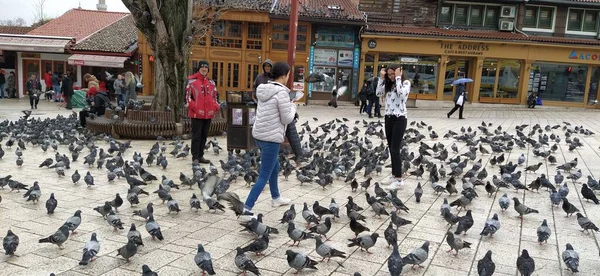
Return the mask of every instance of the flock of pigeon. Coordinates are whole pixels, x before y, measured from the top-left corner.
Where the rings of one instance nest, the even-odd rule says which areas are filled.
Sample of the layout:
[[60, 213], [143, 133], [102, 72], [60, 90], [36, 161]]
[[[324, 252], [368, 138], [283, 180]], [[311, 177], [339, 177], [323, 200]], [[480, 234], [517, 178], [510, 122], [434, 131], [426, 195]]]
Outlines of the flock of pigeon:
[[[564, 150], [573, 151], [584, 145], [579, 137], [595, 135], [591, 130], [565, 122], [561, 125], [516, 125], [514, 134], [483, 121], [476, 129], [462, 127], [459, 133], [450, 130], [441, 138], [427, 123], [413, 121], [407, 129], [401, 154], [406, 175], [419, 181], [413, 192], [406, 187], [398, 191], [388, 191], [378, 182], [370, 183], [383, 172], [389, 157], [381, 122], [351, 121], [344, 119], [336, 119], [312, 127], [307, 120], [300, 129], [305, 155], [296, 159], [284, 151], [280, 154], [281, 172], [285, 180], [294, 174], [301, 186], [318, 184], [323, 190], [333, 186], [348, 185], [349, 195], [344, 203], [338, 204], [333, 197], [327, 205], [316, 201], [310, 205], [305, 201], [299, 214], [294, 203], [281, 216], [280, 225], [267, 225], [261, 213], [247, 221], [240, 220], [240, 230], [254, 236], [249, 243], [240, 245], [232, 262], [242, 272], [260, 273], [250, 253], [260, 257], [268, 249], [270, 239], [275, 238], [285, 229], [293, 247], [307, 240], [314, 240], [316, 254], [324, 261], [334, 258], [345, 259], [348, 253], [327, 243], [333, 224], [348, 222], [354, 236], [347, 238], [347, 247], [357, 247], [366, 254], [378, 243], [381, 233], [391, 250], [387, 263], [390, 275], [398, 275], [409, 265], [413, 268], [422, 267], [429, 257], [430, 240], [401, 257], [397, 230], [413, 222], [400, 216], [410, 212], [410, 205], [419, 204], [425, 191], [445, 198], [440, 208], [440, 223], [447, 222], [446, 247], [456, 255], [473, 244], [465, 236], [475, 223], [470, 208], [484, 189], [488, 196], [504, 195], [498, 197], [498, 211], [502, 213], [515, 211], [522, 220], [539, 209], [561, 206], [568, 217], [575, 214], [582, 231], [599, 231], [598, 227], [575, 205], [566, 198], [570, 191], [567, 180], [581, 186], [581, 197], [593, 204], [600, 203], [594, 193], [600, 189], [599, 182], [589, 175], [586, 183], [580, 183], [583, 175], [577, 158], [563, 164], [557, 164], [557, 156]], [[54, 152], [54, 158], [47, 158], [38, 166], [40, 170], [55, 170], [57, 178], [70, 177], [73, 185], [85, 184], [91, 190], [97, 185], [114, 185], [115, 197], [92, 209], [106, 220], [107, 226], [117, 232], [126, 228], [117, 209], [128, 202], [134, 210], [132, 215], [145, 219], [144, 228], [154, 243], [165, 239], [159, 223], [154, 216], [154, 208], [165, 208], [173, 217], [183, 211], [176, 197], [181, 186], [198, 190], [189, 199], [189, 207], [195, 212], [206, 207], [208, 212], [230, 212], [238, 217], [242, 215], [244, 206], [240, 196], [229, 189], [240, 177], [248, 187], [257, 180], [261, 154], [255, 149], [242, 153], [226, 152], [219, 165], [192, 163], [190, 172], [180, 172], [178, 182], [165, 176], [157, 177], [150, 172], [168, 171], [169, 162], [189, 162], [189, 144], [177, 137], [168, 142], [161, 137], [149, 150], [133, 149], [130, 141], [121, 142], [106, 135], [96, 135], [77, 128], [78, 121], [76, 115], [42, 119], [29, 117], [32, 113], [24, 110], [24, 116], [17, 121], [0, 122], [0, 159], [14, 151], [17, 166], [10, 170], [3, 164], [3, 171], [18, 171], [18, 167], [31, 165], [25, 161], [27, 152]], [[16, 198], [22, 194], [25, 201], [35, 205], [42, 199], [46, 183], [35, 181], [30, 185], [7, 175], [0, 179], [0, 189], [7, 187], [11, 190], [3, 195]], [[73, 210], [73, 214], [50, 236], [40, 239], [38, 243], [51, 243], [61, 249], [82, 223], [90, 210]], [[138, 253], [138, 248], [148, 242], [132, 221], [127, 234], [127, 239], [115, 254], [128, 262]], [[305, 252], [289, 249], [285, 252], [288, 265], [298, 273], [305, 269], [318, 269], [320, 263]], [[539, 191], [548, 190], [549, 206], [525, 206], [518, 197], [509, 198], [506, 191], [512, 190], [543, 194]], [[93, 232], [84, 246], [80, 265], [89, 265], [101, 249], [100, 236]], [[205, 249], [206, 244], [199, 244], [194, 261], [204, 274], [215, 275], [209, 248]], [[574, 272], [579, 272], [579, 254], [568, 242], [561, 256], [566, 268]], [[524, 248], [515, 264], [521, 275], [530, 275], [536, 270], [535, 261]], [[2, 242], [6, 255], [13, 256], [18, 252], [19, 240], [18, 234], [9, 229]], [[495, 265], [490, 249], [477, 264], [478, 275], [494, 275]], [[485, 223], [480, 236], [500, 235], [500, 216], [495, 212]], [[545, 164], [557, 172], [552, 178], [542, 174], [529, 183], [522, 183], [523, 174], [536, 172]], [[552, 229], [545, 218], [536, 231], [540, 246], [550, 238]], [[382, 233], [370, 230], [364, 222], [371, 219], [389, 219], [389, 223]], [[51, 217], [61, 200], [51, 193], [45, 202], [47, 213]], [[217, 156], [222, 156], [218, 142], [215, 138], [205, 147]], [[144, 263], [141, 275], [159, 275]], [[403, 202], [397, 194], [411, 195], [415, 202]], [[360, 193], [364, 193], [367, 205], [359, 206]], [[106, 180], [93, 177], [101, 170], [105, 171]], [[159, 187], [154, 192], [148, 188], [155, 180]], [[444, 140], [452, 144], [448, 147], [437, 140]], [[491, 158], [484, 164], [482, 155]], [[133, 151], [132, 159], [125, 158]], [[514, 163], [510, 157], [517, 155]]]

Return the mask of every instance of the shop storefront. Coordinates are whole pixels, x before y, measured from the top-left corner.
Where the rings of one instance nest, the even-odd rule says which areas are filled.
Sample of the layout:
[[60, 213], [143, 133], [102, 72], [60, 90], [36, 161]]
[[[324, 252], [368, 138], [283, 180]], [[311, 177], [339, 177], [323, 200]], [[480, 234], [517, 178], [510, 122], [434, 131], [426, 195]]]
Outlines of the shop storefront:
[[347, 86], [349, 90], [339, 99], [348, 101], [356, 97], [359, 87], [359, 63], [360, 45], [356, 41], [357, 36], [355, 27], [349, 26], [337, 27], [320, 25], [315, 25], [314, 42], [310, 49], [309, 60], [309, 73], [320, 72], [330, 77], [326, 81], [321, 83], [309, 84], [308, 89], [310, 99], [321, 100], [330, 99], [333, 88], [338, 87]]
[[411, 37], [385, 36], [364, 33], [362, 43], [360, 82], [378, 74], [379, 69], [393, 64], [402, 66], [407, 77], [413, 84], [410, 97], [414, 99], [452, 101], [456, 88], [450, 84], [458, 78], [470, 78], [474, 81], [467, 85], [468, 98], [470, 102], [518, 104], [525, 104], [528, 93], [538, 93], [544, 105], [573, 106], [593, 106], [598, 96], [600, 81], [600, 50], [593, 46], [575, 46], [546, 43], [542, 44], [531, 41], [515, 42], [435, 39]]

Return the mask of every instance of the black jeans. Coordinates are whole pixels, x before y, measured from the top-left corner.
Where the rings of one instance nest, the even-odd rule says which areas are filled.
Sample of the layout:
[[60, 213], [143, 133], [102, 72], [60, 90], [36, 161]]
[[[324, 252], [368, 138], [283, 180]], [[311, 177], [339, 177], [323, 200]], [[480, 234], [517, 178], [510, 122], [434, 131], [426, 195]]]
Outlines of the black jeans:
[[360, 108], [359, 113], [362, 114], [362, 112], [366, 112], [367, 100], [360, 100]]
[[385, 124], [385, 132], [387, 140], [391, 158], [392, 170], [392, 174], [396, 177], [402, 177], [402, 162], [400, 153], [404, 134], [407, 127], [407, 120], [405, 116], [386, 115], [384, 120]]
[[87, 110], [82, 110], [79, 112], [79, 116], [80, 124], [82, 127], [86, 127], [86, 118], [89, 117], [90, 112]]
[[39, 102], [39, 96], [34, 96], [30, 95], [29, 98], [31, 108], [37, 108], [37, 106]]
[[191, 145], [192, 160], [198, 160], [203, 158], [204, 153], [204, 149], [206, 144], [211, 122], [211, 119], [197, 119], [191, 118], [192, 128], [192, 147]]
[[464, 104], [462, 105], [455, 104], [455, 105], [452, 110], [448, 113], [448, 117], [450, 117], [458, 108], [459, 112], [459, 118], [463, 118], [463, 114]]
[[378, 97], [376, 97], [369, 99], [368, 102], [366, 109], [367, 114], [370, 116], [372, 115], [373, 107], [375, 108], [374, 113], [375, 116], [380, 116], [380, 102]]

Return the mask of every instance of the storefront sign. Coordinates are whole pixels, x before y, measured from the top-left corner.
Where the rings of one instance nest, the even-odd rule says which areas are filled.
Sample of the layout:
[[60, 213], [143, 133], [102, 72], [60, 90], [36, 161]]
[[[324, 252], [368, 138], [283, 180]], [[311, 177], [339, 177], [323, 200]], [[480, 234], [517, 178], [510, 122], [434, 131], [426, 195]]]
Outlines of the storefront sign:
[[327, 47], [346, 48], [350, 48], [354, 47], [356, 34], [354, 27], [327, 26], [321, 26], [317, 25], [315, 36], [315, 42], [317, 47]]
[[22, 54], [21, 52], [21, 57], [24, 58], [38, 58], [38, 59], [40, 58], [40, 54], [38, 53], [27, 53], [23, 52]]
[[575, 50], [573, 50], [569, 56], [569, 59], [589, 60], [590, 60], [594, 61], [599, 60], [599, 55], [594, 53], [595, 54], [584, 52], [579, 52]]
[[419, 61], [418, 58], [412, 58], [406, 57], [402, 57], [400, 60], [401, 62], [406, 63], [417, 63]]
[[298, 91], [304, 91], [304, 82], [293, 82], [293, 90]]
[[73, 65], [77, 65], [84, 66], [85, 64], [84, 60], [73, 60], [72, 63], [69, 64]]
[[490, 50], [490, 46], [485, 44], [468, 44], [460, 43], [462, 44], [448, 43], [441, 43], [440, 46], [444, 53], [445, 54], [469, 55], [479, 56], [483, 55]]
[[357, 97], [359, 87], [358, 83], [359, 79], [358, 75], [359, 71], [359, 64], [360, 50], [360, 46], [357, 44], [354, 49], [353, 69], [352, 84], [352, 97], [355, 98]]
[[[310, 46], [309, 55], [309, 65], [308, 63], [309, 75], [312, 73], [313, 73], [314, 57], [315, 46]], [[308, 86], [308, 98], [311, 98], [312, 94], [312, 90], [313, 86], [312, 83], [309, 83]]]
[[315, 49], [314, 52], [313, 63], [316, 65], [337, 66], [337, 50], [327, 49]]
[[368, 47], [371, 49], [373, 49], [377, 47], [377, 41], [374, 39], [370, 39], [368, 42]]
[[353, 50], [339, 50], [338, 61], [338, 66], [345, 66], [349, 67], [353, 65], [353, 60], [354, 62], [353, 55]]

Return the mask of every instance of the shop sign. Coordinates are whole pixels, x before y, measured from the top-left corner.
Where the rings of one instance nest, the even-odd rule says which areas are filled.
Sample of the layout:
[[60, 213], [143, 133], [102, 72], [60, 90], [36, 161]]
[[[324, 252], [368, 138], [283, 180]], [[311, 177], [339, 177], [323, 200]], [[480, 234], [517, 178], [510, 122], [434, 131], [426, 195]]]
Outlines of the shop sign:
[[368, 47], [371, 49], [373, 49], [377, 47], [377, 41], [374, 39], [370, 39], [368, 42]]
[[339, 50], [338, 61], [338, 66], [345, 66], [349, 67], [353, 65], [353, 60], [354, 62], [353, 55], [353, 50]]
[[337, 64], [337, 52], [339, 51], [332, 49], [315, 49], [314, 52], [314, 64], [317, 65], [336, 66]]
[[406, 63], [416, 63], [418, 62], [418, 58], [412, 58], [406, 57], [402, 57], [400, 60], [401, 62]]
[[490, 46], [486, 44], [468, 44], [462, 43], [458, 44], [452, 43], [441, 43], [440, 46], [444, 53], [445, 54], [468, 55], [481, 56], [490, 50]]
[[78, 65], [83, 66], [85, 65], [85, 61], [83, 60], [73, 60], [71, 64], [74, 65]]
[[573, 50], [569, 56], [569, 59], [573, 59], [586, 60], [591, 61], [589, 60], [595, 61], [599, 60], [599, 55], [597, 54], [588, 53], [584, 52], [579, 52], [575, 50]]

